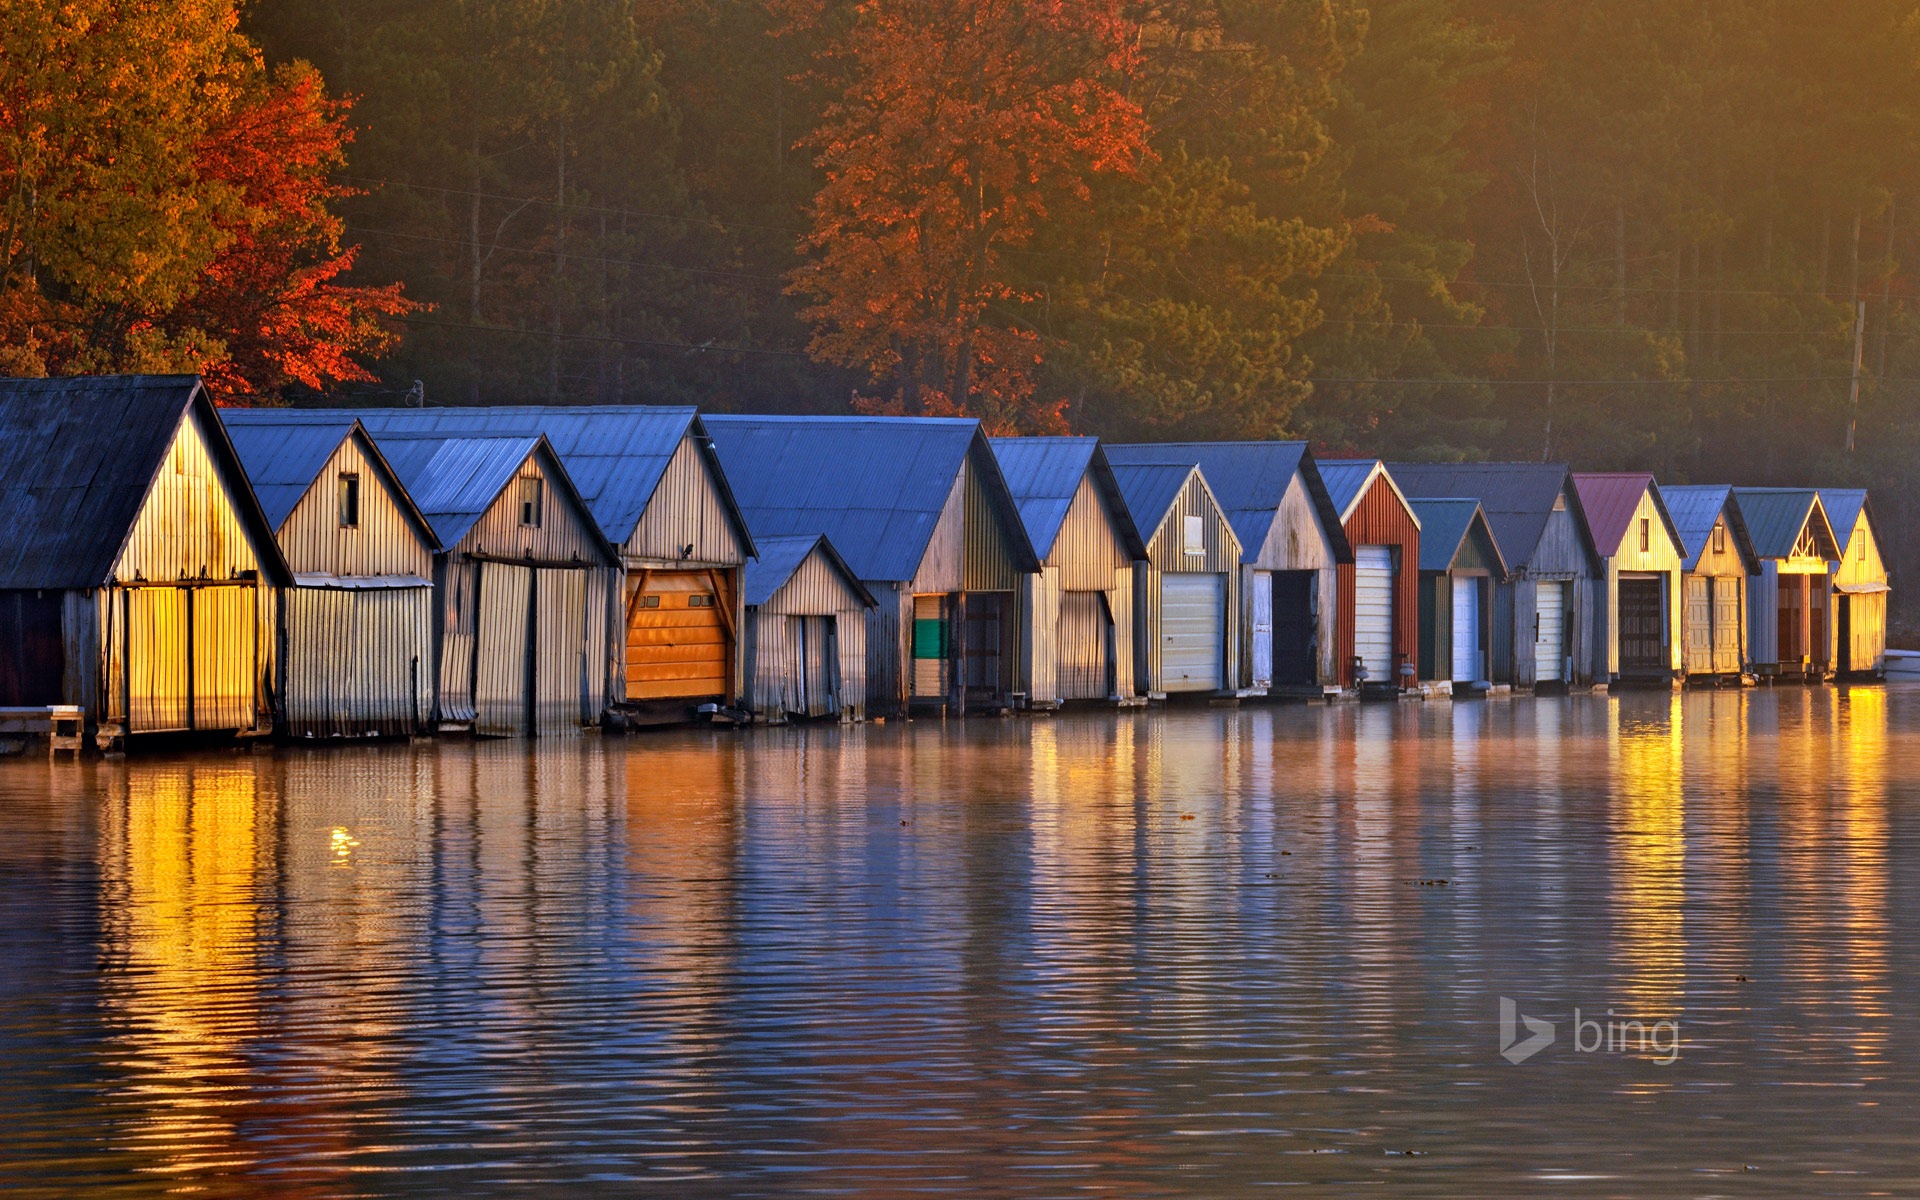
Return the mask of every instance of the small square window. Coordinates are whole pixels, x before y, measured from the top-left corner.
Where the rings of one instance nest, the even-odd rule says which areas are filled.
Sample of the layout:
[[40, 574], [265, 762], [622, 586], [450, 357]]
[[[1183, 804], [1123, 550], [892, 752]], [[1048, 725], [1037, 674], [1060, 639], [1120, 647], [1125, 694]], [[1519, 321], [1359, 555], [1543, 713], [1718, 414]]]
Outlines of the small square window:
[[641, 607], [646, 608], [656, 608], [660, 607], [660, 595], [644, 595], [641, 600]]
[[1712, 549], [1717, 554], [1725, 552], [1725, 535], [1726, 531], [1724, 525], [1716, 525], [1713, 530]]
[[1639, 548], [1641, 552], [1649, 552], [1651, 540], [1650, 535], [1651, 522], [1649, 518], [1641, 518], [1639, 524]]
[[522, 477], [520, 481], [520, 524], [524, 527], [538, 528], [542, 525], [543, 505], [543, 481], [537, 477]]
[[360, 479], [356, 473], [342, 473], [338, 479], [338, 517], [340, 528], [357, 528], [360, 518]]
[[1186, 516], [1183, 520], [1184, 530], [1184, 553], [1193, 556], [1205, 556], [1203, 517], [1197, 516]]

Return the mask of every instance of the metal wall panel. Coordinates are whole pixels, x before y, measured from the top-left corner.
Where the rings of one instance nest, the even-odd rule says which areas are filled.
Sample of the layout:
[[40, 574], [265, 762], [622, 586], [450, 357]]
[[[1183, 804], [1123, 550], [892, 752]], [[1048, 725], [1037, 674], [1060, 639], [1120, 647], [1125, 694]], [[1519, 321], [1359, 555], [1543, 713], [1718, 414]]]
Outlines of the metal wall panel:
[[534, 732], [542, 737], [577, 731], [598, 715], [598, 706], [592, 706], [593, 679], [600, 674], [599, 663], [591, 656], [587, 633], [590, 626], [586, 569], [541, 568], [533, 571], [534, 684], [533, 707]]
[[[278, 531], [278, 541], [292, 571], [340, 576], [383, 576], [406, 575], [429, 578], [433, 553], [404, 515], [401, 504], [355, 438], [348, 438], [339, 446]], [[345, 528], [339, 520], [338, 481], [343, 474], [354, 474], [360, 479], [358, 525]]]
[[195, 420], [183, 420], [133, 524], [113, 570], [113, 580], [163, 582], [184, 579], [227, 580], [258, 569], [258, 561]]
[[[1376, 674], [1373, 664], [1368, 664], [1371, 682], [1399, 682], [1397, 669], [1402, 656], [1412, 663], [1419, 647], [1419, 529], [1412, 516], [1384, 477], [1376, 476], [1365, 494], [1353, 506], [1344, 525], [1350, 545], [1390, 546], [1397, 548], [1398, 572], [1394, 583], [1391, 640], [1387, 658], [1390, 669], [1385, 679]], [[1354, 564], [1341, 564], [1338, 568], [1339, 601], [1336, 633], [1339, 645], [1337, 658], [1338, 676], [1341, 686], [1353, 686], [1351, 663], [1356, 652], [1356, 580]]]
[[[684, 436], [676, 448], [642, 516], [622, 548], [629, 565], [672, 565], [739, 566], [746, 561], [745, 547], [727, 515], [719, 482], [691, 436]], [[682, 553], [691, 545], [691, 554]]]
[[241, 730], [253, 726], [257, 659], [256, 636], [255, 589], [243, 585], [194, 588], [188, 602], [192, 611], [192, 728], [199, 730]]
[[964, 585], [966, 551], [967, 477], [965, 471], [954, 478], [949, 493], [910, 586], [910, 591], [922, 594], [941, 594], [961, 591]]
[[876, 598], [876, 606], [868, 610], [865, 642], [867, 713], [874, 716], [887, 716], [901, 711], [905, 703], [906, 672], [909, 665], [912, 594], [903, 587], [863, 581]]
[[185, 588], [145, 587], [123, 591], [127, 642], [124, 658], [129, 700], [129, 733], [185, 731], [191, 729], [188, 671], [189, 609]]
[[1119, 699], [1136, 695], [1136, 641], [1138, 626], [1135, 610], [1134, 574], [1147, 568], [1135, 566], [1119, 572], [1112, 589], [1105, 593], [1114, 633], [1114, 646], [1111, 661], [1114, 676], [1113, 695]]
[[474, 702], [474, 732], [496, 736], [517, 736], [527, 732], [532, 571], [528, 568], [492, 562], [480, 563], [477, 614]]
[[980, 442], [968, 455], [963, 473], [966, 522], [962, 590], [1011, 592], [1016, 590], [1025, 572], [1013, 557], [1016, 540], [1008, 525], [1014, 518], [1011, 513], [993, 502], [985, 476], [977, 459], [984, 456], [991, 462], [991, 455]]
[[1111, 629], [1105, 597], [1102, 591], [1071, 590], [1059, 593], [1055, 639], [1057, 659], [1058, 698], [1064, 700], [1095, 700], [1107, 698], [1111, 693], [1110, 677]]
[[425, 725], [432, 711], [431, 623], [434, 594], [430, 587], [372, 589], [301, 587], [286, 592], [287, 657], [284, 714], [287, 730], [293, 737], [403, 736]]
[[1059, 587], [1068, 590], [1104, 591], [1113, 588], [1115, 573], [1126, 568], [1130, 561], [1124, 544], [1118, 532], [1115, 516], [1090, 474], [1083, 474], [1047, 559], [1047, 565], [1059, 571]]
[[[590, 518], [565, 499], [561, 490], [552, 484], [543, 454], [535, 454], [520, 468], [515, 477], [453, 549], [470, 554], [480, 554], [518, 560], [532, 558], [547, 562], [576, 561], [590, 565], [605, 562], [597, 530], [590, 526]], [[520, 524], [520, 479], [541, 479], [542, 513], [538, 527]]]
[[453, 722], [471, 721], [475, 718], [473, 683], [479, 612], [479, 584], [483, 564], [453, 554], [436, 566], [436, 601], [440, 612], [439, 663], [435, 709], [439, 720]]

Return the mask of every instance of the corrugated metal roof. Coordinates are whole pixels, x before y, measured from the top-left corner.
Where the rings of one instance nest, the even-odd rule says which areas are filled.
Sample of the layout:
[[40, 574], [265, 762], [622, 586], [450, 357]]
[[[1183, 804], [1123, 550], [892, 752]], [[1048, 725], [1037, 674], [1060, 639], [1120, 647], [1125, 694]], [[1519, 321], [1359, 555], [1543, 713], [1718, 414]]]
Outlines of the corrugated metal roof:
[[221, 415], [269, 523], [278, 531], [313, 484], [323, 466], [353, 432], [354, 422], [350, 418], [322, 423], [273, 419], [277, 410], [234, 410]]
[[1867, 510], [1868, 492], [1864, 489], [1819, 488], [1819, 495], [1831, 528], [1842, 551], [1850, 541], [1861, 516]]
[[[691, 433], [704, 454], [710, 452], [706, 429], [696, 409], [684, 406], [597, 405], [593, 406], [529, 406], [280, 410], [298, 419], [320, 421], [357, 417], [372, 434], [403, 433], [493, 437], [544, 435], [559, 457], [604, 536], [619, 545], [630, 539], [681, 441]], [[750, 550], [752, 541], [723, 471], [716, 470], [725, 506]]]
[[[1476, 519], [1481, 517], [1481, 509], [1477, 499], [1448, 497], [1444, 498], [1413, 498], [1409, 503], [1420, 522], [1421, 530], [1419, 569], [1423, 571], [1446, 571], [1450, 569]], [[1489, 528], [1489, 538], [1497, 543]]]
[[1034, 569], [1024, 528], [977, 421], [955, 418], [813, 417], [712, 415], [705, 422], [748, 524], [757, 537], [826, 534], [860, 580], [895, 582], [913, 579], [963, 464], [974, 451], [983, 482], [1007, 516], [1015, 554], [1024, 569]]
[[[1834, 535], [1818, 491], [1808, 488], [1753, 488], [1735, 487], [1733, 491], [1734, 499], [1744, 520], [1754, 552], [1761, 558], [1790, 558], [1801, 535], [1811, 522], [1817, 539], [1824, 539], [1828, 548], [1835, 546]], [[1838, 557], [1835, 549], [1828, 556]]]
[[1037, 554], [1044, 556], [1050, 552], [1099, 443], [1093, 437], [998, 437], [989, 440], [1027, 532]]
[[1125, 464], [1115, 463], [1112, 469], [1132, 520], [1144, 538], [1150, 541], [1159, 529], [1189, 478], [1200, 470], [1196, 464]]
[[280, 583], [290, 579], [268, 526], [225, 432], [196, 376], [91, 376], [53, 379], [0, 379], [0, 531], [0, 588], [59, 589], [94, 587], [105, 583], [182, 421], [197, 411], [212, 458], [226, 482], [241, 520], [251, 531], [264, 574]]
[[744, 603], [750, 607], [763, 605], [790, 580], [808, 556], [818, 547], [834, 569], [870, 607], [876, 602], [832, 544], [831, 540], [822, 535], [777, 536], [764, 537], [757, 542], [758, 555], [747, 563], [744, 570]]
[[[1413, 513], [1407, 495], [1380, 459], [1341, 459], [1337, 460], [1315, 460], [1331, 500], [1343, 524], [1365, 492], [1377, 472], [1394, 491], [1403, 504]], [[1419, 524], [1418, 514], [1412, 514], [1417, 528]]]
[[1615, 556], [1624, 543], [1642, 495], [1651, 493], [1655, 509], [1676, 545], [1684, 554], [1686, 544], [1673, 522], [1652, 474], [1641, 472], [1615, 472], [1611, 473], [1575, 473], [1572, 477], [1596, 551], [1603, 557]]
[[1700, 557], [1706, 548], [1712, 529], [1727, 509], [1732, 489], [1725, 485], [1687, 485], [1661, 488], [1661, 493], [1681, 540], [1684, 568], [1690, 571], [1696, 568]]
[[1111, 465], [1097, 437], [1002, 437], [988, 439], [1036, 554], [1044, 559], [1053, 547], [1083, 478], [1091, 474], [1095, 486], [1108, 500], [1124, 544], [1133, 558], [1145, 557], [1144, 543], [1135, 529], [1111, 470]]
[[1109, 460], [1117, 464], [1198, 464], [1243, 546], [1243, 563], [1258, 560], [1292, 479], [1300, 474], [1338, 559], [1350, 557], [1339, 512], [1305, 441], [1243, 441], [1112, 445], [1105, 447]]
[[495, 501], [540, 444], [539, 437], [465, 437], [425, 434], [387, 433], [374, 439], [444, 546], [454, 546]]
[[1528, 567], [1543, 537], [1557, 498], [1568, 489], [1570, 469], [1566, 464], [1513, 463], [1452, 464], [1393, 462], [1387, 468], [1409, 497], [1471, 497], [1477, 499], [1503, 554], [1513, 569]]

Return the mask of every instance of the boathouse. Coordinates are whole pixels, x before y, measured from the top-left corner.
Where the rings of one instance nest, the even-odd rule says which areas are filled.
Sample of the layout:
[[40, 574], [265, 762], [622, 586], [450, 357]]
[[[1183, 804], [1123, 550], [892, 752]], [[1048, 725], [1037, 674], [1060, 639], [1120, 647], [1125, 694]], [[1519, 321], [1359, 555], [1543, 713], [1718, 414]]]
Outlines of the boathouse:
[[1829, 619], [1829, 570], [1842, 556], [1820, 494], [1812, 488], [1735, 488], [1733, 494], [1760, 568], [1749, 583], [1748, 660], [1752, 671], [1761, 677], [1817, 681], [1825, 678], [1832, 669], [1832, 631]]
[[183, 732], [270, 732], [278, 590], [292, 582], [235, 451], [199, 379], [191, 376], [120, 376], [0, 381], [0, 564], [0, 707], [79, 706], [104, 745], [130, 735]]
[[1134, 570], [1136, 691], [1153, 700], [1180, 693], [1237, 694], [1243, 683], [1239, 670], [1238, 573], [1242, 547], [1197, 464], [1117, 464], [1112, 468], [1135, 527], [1140, 530], [1147, 554]]
[[435, 558], [437, 716], [442, 729], [469, 729], [482, 736], [554, 735], [598, 723], [606, 702], [607, 612], [617, 584], [618, 561], [544, 436], [475, 437], [385, 432], [374, 439], [433, 530], [441, 549]]
[[759, 719], [774, 722], [795, 718], [837, 718], [846, 722], [863, 719], [866, 700], [866, 622], [875, 601], [828, 539], [820, 535], [762, 537], [756, 544], [758, 553], [745, 570], [746, 621], [744, 643], [749, 708]]
[[1009, 707], [1017, 690], [1021, 578], [1040, 568], [989, 444], [975, 420], [954, 418], [755, 416], [709, 415], [705, 423], [754, 537], [826, 535], [873, 598], [867, 640], [867, 715], [882, 716], [919, 706], [960, 713]]
[[1413, 498], [1410, 503], [1420, 525], [1419, 602], [1420, 625], [1418, 675], [1421, 680], [1451, 682], [1455, 694], [1482, 688], [1492, 680], [1495, 586], [1506, 581], [1508, 570], [1479, 501], [1469, 498]]
[[1681, 588], [1683, 545], [1651, 473], [1618, 473], [1574, 473], [1573, 480], [1602, 569], [1596, 574], [1595, 672], [1609, 681], [1676, 681], [1681, 673]]
[[1843, 556], [1829, 575], [1834, 612], [1835, 644], [1834, 669], [1842, 677], [1873, 678], [1884, 676], [1890, 583], [1867, 492], [1862, 489], [1821, 489], [1820, 496]]
[[1105, 448], [1112, 462], [1134, 464], [1197, 464], [1243, 546], [1238, 585], [1242, 676], [1255, 691], [1285, 694], [1315, 693], [1337, 680], [1338, 565], [1352, 558], [1341, 523], [1305, 442], [1255, 441], [1243, 442], [1118, 445]]
[[739, 634], [744, 622], [742, 572], [755, 547], [700, 416], [693, 407], [579, 406], [369, 410], [357, 413], [377, 438], [386, 431], [472, 436], [544, 436], [560, 458], [604, 537], [619, 551], [621, 578], [611, 597], [606, 693], [624, 721], [645, 723], [687, 720], [704, 705], [732, 706], [743, 688]]
[[1340, 686], [1398, 690], [1414, 685], [1418, 647], [1420, 525], [1405, 494], [1380, 460], [1322, 460], [1317, 464], [1354, 559], [1337, 567], [1337, 660]]
[[1041, 568], [1021, 578], [1019, 683], [1031, 706], [1044, 707], [1075, 700], [1119, 700], [1133, 695], [1132, 569], [1147, 554], [1099, 441], [1091, 437], [1016, 437], [989, 439]]
[[433, 556], [438, 546], [431, 528], [359, 422], [318, 423], [285, 420], [282, 409], [228, 409], [221, 415], [293, 577], [282, 607], [283, 652], [278, 683], [280, 722], [285, 733], [296, 738], [410, 735], [431, 725], [433, 700]]
[[1591, 681], [1593, 585], [1597, 561], [1568, 468], [1565, 464], [1511, 463], [1461, 464], [1391, 463], [1388, 470], [1411, 497], [1458, 496], [1477, 499], [1511, 575], [1507, 582], [1495, 584], [1492, 679], [1519, 687], [1551, 691]]
[[1690, 681], [1737, 681], [1746, 669], [1748, 581], [1760, 571], [1739, 507], [1733, 501], [1731, 488], [1724, 485], [1662, 487], [1661, 493], [1683, 545], [1682, 670]]

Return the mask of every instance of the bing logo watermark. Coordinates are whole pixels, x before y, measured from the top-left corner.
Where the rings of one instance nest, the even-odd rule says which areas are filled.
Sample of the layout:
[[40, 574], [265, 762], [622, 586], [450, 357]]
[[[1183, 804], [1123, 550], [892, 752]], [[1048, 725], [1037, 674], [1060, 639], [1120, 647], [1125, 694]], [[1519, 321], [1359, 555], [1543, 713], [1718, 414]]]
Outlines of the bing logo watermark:
[[[1632, 1053], [1646, 1056], [1657, 1065], [1666, 1066], [1677, 1061], [1682, 1043], [1678, 1020], [1664, 1019], [1651, 1022], [1617, 1016], [1610, 1007], [1603, 1020], [1584, 1017], [1577, 1006], [1573, 1012], [1573, 1049], [1578, 1053]], [[1499, 999], [1499, 1045], [1501, 1055], [1514, 1065], [1522, 1064], [1555, 1043], [1558, 1031], [1552, 1022], [1522, 1014], [1515, 999], [1503, 995]]]

